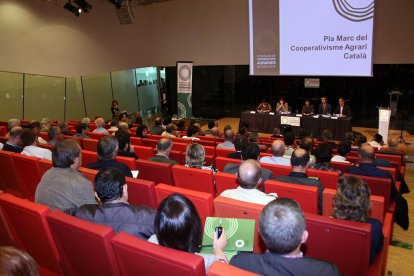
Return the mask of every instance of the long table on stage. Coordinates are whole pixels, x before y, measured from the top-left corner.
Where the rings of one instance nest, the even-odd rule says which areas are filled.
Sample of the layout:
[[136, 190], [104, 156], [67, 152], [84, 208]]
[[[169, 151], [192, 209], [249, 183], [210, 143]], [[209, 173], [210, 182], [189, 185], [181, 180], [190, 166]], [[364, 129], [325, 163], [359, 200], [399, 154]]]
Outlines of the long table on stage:
[[[324, 118], [320, 115], [319, 118], [314, 118], [311, 116], [302, 116], [300, 119], [300, 127], [307, 129], [311, 132], [314, 137], [318, 136], [324, 130], [329, 130], [332, 132], [334, 139], [339, 140], [343, 140], [345, 137], [345, 133], [352, 130], [351, 123], [351, 118], [342, 118], [338, 119]], [[272, 115], [268, 113], [251, 113], [251, 111], [245, 111], [241, 113], [240, 122], [239, 126], [246, 124], [248, 124], [248, 131], [267, 133], [273, 133], [274, 128], [279, 128], [281, 123], [281, 116], [290, 116], [295, 117], [295, 114], [283, 115], [276, 114]], [[293, 131], [297, 131], [299, 127], [292, 126]]]

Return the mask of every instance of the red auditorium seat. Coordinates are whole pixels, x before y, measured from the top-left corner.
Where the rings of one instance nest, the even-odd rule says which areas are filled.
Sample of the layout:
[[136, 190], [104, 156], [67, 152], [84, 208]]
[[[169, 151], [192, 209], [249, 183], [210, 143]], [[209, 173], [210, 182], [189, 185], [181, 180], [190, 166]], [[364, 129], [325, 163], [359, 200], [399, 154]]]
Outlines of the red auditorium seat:
[[157, 203], [158, 205], [167, 197], [174, 193], [177, 193], [186, 196], [195, 206], [203, 224], [205, 223], [206, 217], [210, 217], [214, 216], [213, 197], [211, 194], [207, 193], [190, 190], [172, 186], [164, 184], [160, 184], [155, 186], [155, 191], [157, 199]]
[[237, 176], [234, 174], [225, 173], [221, 172], [218, 172], [214, 175], [215, 179], [217, 195], [219, 195], [224, 191], [230, 189], [235, 189], [239, 186]]
[[141, 146], [142, 144], [142, 138], [138, 137], [134, 137], [132, 136], [130, 137], [131, 145], [137, 146]]
[[182, 151], [179, 151], [171, 150], [169, 157], [170, 159], [175, 160], [178, 164], [183, 165], [185, 164], [185, 157], [182, 153]]
[[82, 154], [82, 166], [84, 166], [84, 167], [89, 164], [95, 162], [99, 161], [98, 160], [97, 152], [95, 151], [82, 150], [81, 152]]
[[172, 165], [168, 163], [156, 162], [142, 159], [138, 159], [136, 162], [136, 169], [139, 171], [138, 178], [152, 181], [155, 183], [165, 183], [170, 185], [174, 185], [174, 181], [172, 173], [172, 168], [171, 170]]
[[239, 164], [243, 161], [242, 160], [230, 158], [222, 157], [216, 157], [215, 160], [215, 165], [217, 170], [223, 172], [224, 170], [225, 165], [232, 163], [233, 164]]
[[212, 147], [214, 150], [216, 146], [216, 143], [213, 141], [202, 140], [198, 140], [193, 142], [203, 145], [205, 147]]
[[259, 217], [264, 205], [255, 204], [241, 201], [219, 196], [214, 199], [214, 208], [216, 217], [236, 218], [245, 219], [253, 219], [256, 221], [255, 228], [255, 232], [253, 252], [258, 253], [263, 253], [266, 249], [266, 248], [261, 238], [258, 230], [259, 228]]
[[285, 176], [289, 175], [291, 171], [291, 166], [287, 166], [279, 165], [264, 163], [259, 163], [262, 168], [264, 168], [268, 169], [272, 171], [272, 177]]
[[220, 262], [214, 262], [207, 272], [207, 276], [226, 276], [230, 275], [245, 276], [259, 276], [259, 274], [253, 273], [239, 268], [231, 265]]
[[125, 276], [146, 275], [158, 275], [181, 276], [205, 276], [204, 261], [202, 257], [195, 254], [176, 250], [162, 246], [150, 243], [123, 232], [121, 232], [112, 239], [112, 244], [121, 274]]
[[48, 133], [46, 132], [39, 132], [38, 135], [40, 137], [47, 141], [49, 141]]
[[51, 160], [45, 159], [40, 159], [39, 161], [39, 165], [41, 177], [43, 176], [43, 174], [51, 168], [52, 168], [53, 165]]
[[145, 138], [141, 140], [141, 142], [142, 146], [151, 147], [151, 148], [155, 148], [158, 142], [158, 139]]
[[52, 150], [53, 146], [54, 145], [48, 144], [40, 144], [39, 142], [39, 147], [47, 149]]
[[[10, 246], [17, 247], [17, 245], [14, 237], [11, 231], [11, 230], [10, 226], [9, 226], [5, 216], [4, 216], [3, 212], [0, 207], [0, 245], [5, 246]], [[2, 190], [1, 192], [0, 190], [0, 197], [3, 193]]]
[[[88, 136], [92, 139], [97, 140], [99, 141], [104, 135], [105, 137], [105, 134], [92, 132], [88, 132]], [[90, 128], [89, 126], [90, 130], [93, 130]]]
[[154, 156], [155, 155], [155, 151], [153, 147], [141, 146], [134, 146], [134, 152], [139, 158], [140, 159], [144, 159], [146, 160]]
[[352, 166], [352, 164], [350, 163], [343, 162], [339, 162], [331, 161], [330, 164], [333, 168], [339, 170], [344, 173], [345, 173], [348, 168]]
[[90, 151], [97, 152], [97, 147], [99, 140], [94, 139], [90, 139], [84, 138], [82, 141], [82, 145], [84, 150]]
[[132, 157], [116, 156], [116, 161], [117, 161], [124, 164], [128, 166], [130, 170], [136, 170], [136, 166], [135, 163], [136, 159]]
[[83, 167], [80, 167], [79, 170], [79, 172], [83, 174], [90, 182], [91, 180], [91, 183], [94, 183], [94, 181], [96, 174], [100, 171], [96, 170]]
[[16, 153], [5, 151], [0, 150], [0, 188], [5, 192], [10, 193], [19, 197], [24, 198], [28, 198], [28, 194], [26, 190], [20, 181], [15, 167], [13, 161], [13, 157]]
[[222, 148], [216, 148], [215, 151], [217, 153], [215, 153], [217, 157], [227, 157], [228, 154], [233, 153], [236, 151], [232, 149]]
[[176, 142], [174, 140], [172, 149], [178, 151], [182, 152], [186, 152], [187, 143], [184, 143]]
[[18, 177], [23, 186], [27, 192], [28, 199], [34, 201], [35, 194], [36, 188], [41, 178], [39, 163], [40, 158], [23, 155], [19, 154], [15, 154], [13, 157], [14, 166], [15, 166]]
[[337, 187], [338, 180], [339, 176], [339, 172], [330, 171], [326, 171], [313, 169], [308, 169], [307, 171], [307, 175], [311, 177], [317, 177], [321, 183], [324, 188], [336, 189]]
[[143, 205], [148, 206], [154, 209], [156, 209], [158, 205], [157, 204], [155, 192], [154, 187], [155, 183], [151, 181], [126, 177], [126, 182], [128, 186], [128, 203], [135, 205]]
[[314, 187], [296, 184], [288, 183], [278, 181], [270, 180], [265, 181], [265, 193], [277, 193], [278, 197], [284, 197], [293, 199], [299, 203], [303, 211], [314, 214], [318, 214], [318, 191], [317, 187]]
[[114, 230], [110, 227], [90, 222], [71, 216], [59, 211], [54, 211], [45, 216], [61, 256], [63, 269], [65, 275], [119, 275], [119, 271], [111, 244], [111, 240], [114, 235]]
[[8, 132], [7, 127], [3, 126], [0, 126], [0, 136], [5, 136], [7, 133]]
[[203, 192], [210, 193], [213, 197], [216, 195], [214, 183], [213, 172], [212, 170], [206, 170], [186, 167], [181, 165], [174, 165], [172, 168], [173, 175], [175, 186], [187, 189]]
[[18, 247], [29, 253], [36, 261], [40, 267], [40, 275], [63, 275], [60, 264], [61, 260], [51, 233], [46, 221], [46, 216], [50, 211], [48, 207], [46, 206], [34, 203], [27, 200], [16, 197], [10, 194], [0, 195], [0, 206], [16, 241]]

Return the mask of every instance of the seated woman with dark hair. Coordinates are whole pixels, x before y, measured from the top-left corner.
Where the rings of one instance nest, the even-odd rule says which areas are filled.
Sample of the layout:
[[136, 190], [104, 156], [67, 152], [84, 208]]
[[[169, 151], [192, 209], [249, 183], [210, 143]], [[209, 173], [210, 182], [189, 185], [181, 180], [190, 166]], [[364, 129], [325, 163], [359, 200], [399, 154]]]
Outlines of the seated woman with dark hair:
[[342, 176], [342, 172], [338, 170], [333, 168], [330, 164], [330, 162], [332, 158], [332, 153], [333, 151], [331, 145], [326, 143], [324, 143], [319, 145], [317, 149], [315, 151], [315, 155], [316, 161], [315, 163], [311, 165], [311, 168], [319, 170], [330, 171], [334, 171], [339, 172]]
[[145, 125], [141, 125], [136, 128], [136, 137], [145, 138], [147, 137], [148, 129], [149, 128]]
[[195, 143], [190, 143], [189, 145], [188, 143], [186, 150], [185, 165], [186, 167], [197, 168], [208, 170], [211, 170], [215, 171], [215, 169], [212, 165], [208, 166], [204, 166], [205, 162], [205, 150], [203, 146], [199, 144]]
[[216, 261], [228, 263], [223, 251], [227, 243], [227, 240], [224, 228], [219, 240], [215, 234], [213, 241], [214, 254], [207, 254], [199, 253], [202, 241], [202, 225], [201, 220], [192, 202], [182, 195], [177, 194], [173, 194], [162, 201], [159, 206], [155, 219], [155, 235], [151, 236], [148, 241], [157, 244], [178, 250], [197, 254], [204, 258], [204, 262], [206, 270]]
[[380, 221], [369, 217], [370, 199], [370, 190], [367, 184], [357, 177], [350, 176], [348, 177], [341, 177], [338, 182], [338, 188], [333, 200], [334, 208], [334, 212], [333, 217], [340, 219], [359, 222], [365, 222], [371, 224], [372, 227], [371, 236], [370, 264], [374, 261], [375, 255], [381, 251], [383, 245], [384, 237], [382, 231], [382, 225]]

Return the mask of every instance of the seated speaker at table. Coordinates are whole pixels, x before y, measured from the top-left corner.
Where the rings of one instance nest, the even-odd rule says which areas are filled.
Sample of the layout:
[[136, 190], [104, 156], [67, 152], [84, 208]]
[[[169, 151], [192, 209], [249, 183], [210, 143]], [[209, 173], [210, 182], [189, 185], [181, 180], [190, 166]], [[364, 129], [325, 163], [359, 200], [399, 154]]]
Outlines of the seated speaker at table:
[[271, 112], [271, 105], [263, 98], [261, 103], [260, 103], [256, 109], [257, 112]]
[[342, 97], [340, 98], [339, 99], [339, 105], [335, 108], [334, 113], [335, 114], [339, 114], [341, 118], [342, 117], [351, 117], [351, 109], [349, 105], [345, 104], [345, 101], [343, 97]]
[[327, 102], [327, 98], [328, 97], [325, 96], [321, 97], [321, 102], [318, 107], [318, 114], [325, 115], [330, 115], [332, 112], [332, 105]]
[[276, 105], [276, 111], [279, 112], [286, 112], [290, 111], [288, 109], [288, 104], [285, 100], [284, 97], [280, 97], [279, 101]]

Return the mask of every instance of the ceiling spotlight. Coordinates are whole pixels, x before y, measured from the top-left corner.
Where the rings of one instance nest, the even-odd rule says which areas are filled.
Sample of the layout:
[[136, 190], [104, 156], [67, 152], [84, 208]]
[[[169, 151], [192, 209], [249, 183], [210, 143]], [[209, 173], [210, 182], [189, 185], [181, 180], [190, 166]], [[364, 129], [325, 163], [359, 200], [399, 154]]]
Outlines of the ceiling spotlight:
[[80, 9], [86, 13], [90, 11], [92, 9], [92, 5], [90, 4], [85, 0], [74, 0], [74, 2], [78, 5]]
[[125, 0], [109, 0], [110, 2], [114, 4], [116, 8], [120, 9], [124, 4]]
[[65, 9], [71, 12], [77, 16], [79, 16], [82, 10], [81, 9], [76, 7], [69, 1], [70, 2], [68, 2], [64, 5], [64, 9]]

